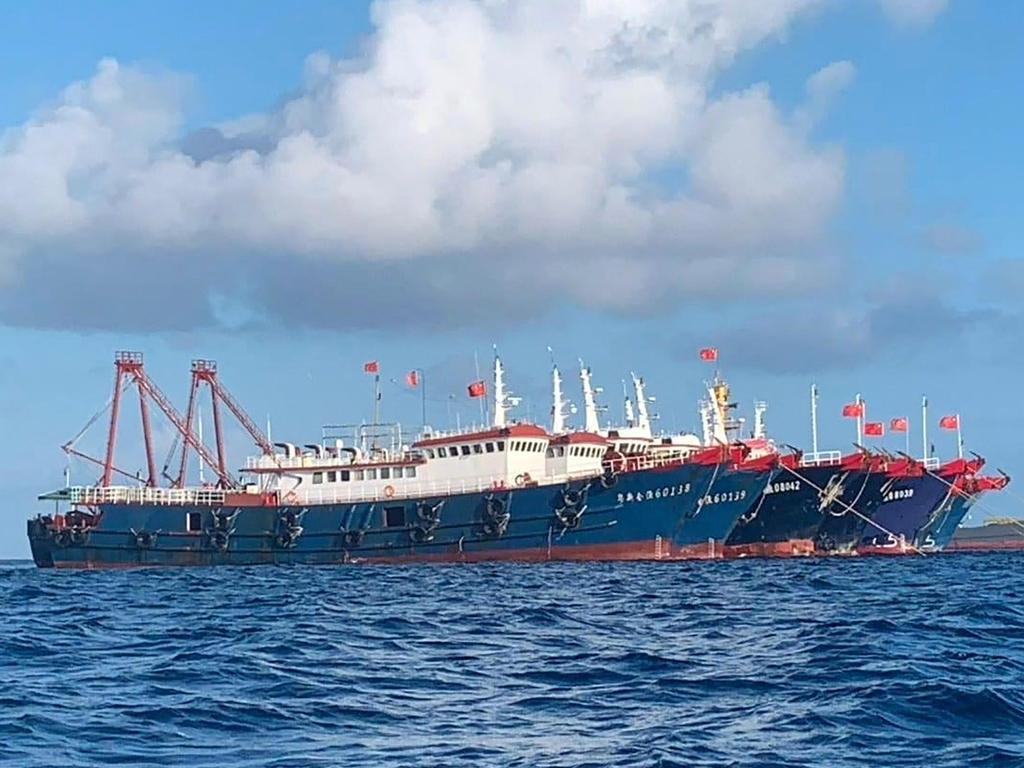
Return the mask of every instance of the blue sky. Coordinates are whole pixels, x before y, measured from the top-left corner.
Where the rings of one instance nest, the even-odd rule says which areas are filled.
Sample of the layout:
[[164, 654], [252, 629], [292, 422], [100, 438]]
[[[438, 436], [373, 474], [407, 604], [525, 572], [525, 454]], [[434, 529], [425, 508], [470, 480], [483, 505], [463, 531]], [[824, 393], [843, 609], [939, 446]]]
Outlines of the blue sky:
[[[546, 413], [547, 344], [570, 374], [579, 355], [592, 365], [612, 413], [618, 413], [620, 380], [634, 369], [648, 378], [666, 429], [693, 428], [704, 369], [695, 357], [698, 346], [718, 345], [739, 402], [768, 399], [770, 429], [783, 442], [808, 445], [807, 388], [815, 380], [822, 390], [822, 444], [848, 447], [853, 427], [839, 418], [840, 405], [861, 391], [877, 419], [910, 415], [917, 452], [921, 393], [931, 397], [933, 443], [947, 457], [955, 445], [934, 427], [942, 413], [961, 412], [968, 446], [1021, 478], [1013, 397], [1022, 351], [1019, 203], [1024, 11], [1018, 3], [772, 0], [758, 19], [723, 11], [712, 24], [748, 31], [714, 50], [694, 51], [672, 36], [686, 24], [654, 10], [622, 19], [622, 28], [667, 29], [668, 54], [588, 19], [586, 39], [558, 36], [573, 4], [510, 3], [521, 14], [478, 15], [472, 3], [342, 4], [309, 0], [298, 3], [109, 2], [6, 4], [0, 38], [0, 232], [0, 450], [8, 501], [0, 510], [0, 556], [25, 556], [24, 518], [41, 508], [34, 496], [60, 483], [64, 460], [58, 448], [109, 397], [114, 349], [144, 349], [152, 375], [181, 403], [192, 357], [217, 358], [225, 381], [259, 421], [271, 413], [275, 437], [314, 440], [322, 423], [366, 417], [371, 399], [362, 361], [379, 357], [387, 378], [426, 368], [431, 422], [445, 424], [451, 392], [464, 420], [475, 413], [460, 391], [496, 342], [532, 414]], [[419, 419], [417, 398], [388, 385], [384, 414], [411, 424]], [[604, 62], [605, 69], [561, 61], [552, 51], [607, 52], [610, 40], [630, 53]], [[1010, 493], [988, 499], [976, 518], [1021, 511]], [[59, 137], [39, 152], [28, 151], [33, 126]], [[604, 99], [610, 110], [574, 102], [579, 92]], [[123, 444], [125, 465], [132, 463], [133, 424]], [[82, 447], [100, 447], [103, 430], [93, 430]], [[577, 201], [602, 188], [593, 209]], [[565, 86], [549, 103], [546, 82]], [[625, 189], [628, 212], [612, 204]], [[235, 434], [236, 460], [246, 447]]]

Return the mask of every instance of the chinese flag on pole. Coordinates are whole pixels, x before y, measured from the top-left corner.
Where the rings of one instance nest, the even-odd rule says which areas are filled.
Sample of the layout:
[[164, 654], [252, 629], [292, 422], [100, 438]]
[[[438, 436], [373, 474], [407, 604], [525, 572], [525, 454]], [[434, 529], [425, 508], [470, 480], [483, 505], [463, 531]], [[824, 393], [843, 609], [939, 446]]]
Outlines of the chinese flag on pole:
[[884, 424], [881, 422], [869, 422], [864, 424], [864, 432], [865, 436], [878, 437], [884, 436]]
[[862, 403], [851, 403], [843, 406], [842, 412], [842, 416], [846, 418], [860, 418], [864, 416], [864, 407]]
[[408, 372], [406, 376], [406, 382], [408, 387], [414, 389], [418, 388], [420, 384], [420, 374], [418, 370], [413, 370]]
[[909, 429], [909, 420], [905, 417], [898, 417], [892, 419], [890, 423], [890, 431], [897, 433], [906, 433]]
[[467, 390], [470, 398], [481, 398], [486, 396], [487, 391], [486, 382], [479, 380], [468, 385]]
[[699, 356], [701, 361], [708, 362], [716, 362], [718, 359], [718, 349], [713, 347], [706, 348], [699, 349]]
[[940, 419], [939, 424], [940, 428], [948, 430], [957, 430], [959, 427], [959, 415], [951, 415], [949, 416], [945, 416]]
[[380, 370], [378, 361], [375, 360], [364, 363], [363, 369], [365, 374], [379, 374]]

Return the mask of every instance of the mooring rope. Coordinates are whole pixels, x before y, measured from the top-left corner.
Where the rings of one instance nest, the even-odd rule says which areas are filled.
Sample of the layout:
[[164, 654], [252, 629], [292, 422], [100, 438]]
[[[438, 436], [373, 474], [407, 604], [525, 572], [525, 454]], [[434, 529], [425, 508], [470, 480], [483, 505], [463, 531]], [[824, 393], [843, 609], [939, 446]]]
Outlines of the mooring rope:
[[[834, 501], [855, 515], [889, 536], [895, 540], [899, 540], [898, 536], [842, 500], [838, 496]], [[787, 471], [820, 493], [825, 493], [825, 490], [811, 481], [805, 476], [783, 463], [780, 466]], [[904, 537], [904, 545], [920, 556], [926, 556], [926, 553], [911, 543], [906, 542]]]

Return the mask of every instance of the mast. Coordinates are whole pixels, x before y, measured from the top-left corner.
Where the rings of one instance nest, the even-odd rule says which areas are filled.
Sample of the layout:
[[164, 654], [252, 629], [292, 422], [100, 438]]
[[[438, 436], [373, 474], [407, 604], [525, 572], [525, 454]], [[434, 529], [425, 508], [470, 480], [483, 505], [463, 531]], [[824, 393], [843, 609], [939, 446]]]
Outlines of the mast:
[[753, 439], [766, 439], [767, 435], [766, 431], [765, 414], [768, 407], [767, 402], [763, 401], [756, 401], [754, 405], [754, 414], [755, 422], [753, 434]]
[[586, 367], [582, 359], [580, 359], [580, 376], [582, 383], [584, 397], [585, 419], [585, 430], [588, 432], [597, 433], [600, 428], [598, 416], [598, 409], [595, 397], [595, 391], [592, 385], [590, 369]]
[[494, 397], [495, 401], [494, 410], [493, 426], [498, 427], [503, 427], [507, 425], [507, 412], [509, 407], [508, 396], [505, 386], [503, 366], [495, 348], [493, 373], [494, 383]]
[[714, 421], [710, 402], [705, 401], [700, 404], [699, 410], [701, 419], [704, 445], [708, 447], [717, 444], [715, 439], [714, 430]]
[[636, 417], [632, 401], [627, 391], [625, 381], [623, 380], [624, 412], [626, 424], [630, 427], [636, 426]]
[[728, 429], [732, 426], [729, 412], [733, 406], [729, 401], [730, 397], [730, 391], [728, 385], [716, 375], [715, 380], [708, 386], [710, 426], [714, 444], [727, 445], [729, 441]]
[[645, 390], [645, 385], [642, 378], [631, 372], [631, 376], [634, 388], [637, 413], [637, 427], [649, 438], [652, 434], [651, 422], [648, 408], [648, 402]]
[[552, 434], [558, 435], [564, 433], [567, 428], [567, 413], [568, 403], [565, 398], [562, 387], [562, 378], [557, 365], [553, 364], [552, 369]]
[[819, 393], [816, 384], [812, 383], [810, 391], [811, 411], [812, 453], [817, 457], [818, 451], [818, 421], [817, 417]]

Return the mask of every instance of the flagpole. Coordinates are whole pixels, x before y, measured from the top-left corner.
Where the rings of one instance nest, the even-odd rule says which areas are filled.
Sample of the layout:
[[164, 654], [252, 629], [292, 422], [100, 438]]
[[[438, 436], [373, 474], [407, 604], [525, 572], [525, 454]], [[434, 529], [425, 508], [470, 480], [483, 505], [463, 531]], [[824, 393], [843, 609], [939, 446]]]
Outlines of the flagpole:
[[380, 418], [379, 409], [380, 411], [380, 376], [378, 367], [378, 371], [374, 376], [374, 401], [373, 424], [373, 437], [372, 446], [375, 450], [377, 446], [377, 431]]
[[[485, 402], [487, 399], [486, 395], [483, 397], [479, 398], [479, 403], [482, 425], [486, 425], [488, 420], [484, 410], [485, 406]], [[478, 353], [474, 350], [474, 360], [476, 376], [476, 381], [481, 381], [480, 368], [479, 366]]]
[[906, 452], [907, 456], [911, 455], [910, 454], [910, 437], [909, 422], [908, 418], [907, 428], [905, 432]]
[[957, 426], [957, 433], [958, 453], [958, 457], [963, 460], [963, 441], [961, 427], [961, 418], [958, 412], [956, 416]]
[[818, 391], [816, 385], [812, 383], [811, 388], [811, 415], [812, 437], [812, 450], [815, 457], [818, 455], [818, 423], [817, 419], [818, 397]]
[[927, 398], [924, 394], [922, 397], [922, 451], [923, 459], [926, 463], [929, 458], [928, 433], [928, 417], [927, 419], [928, 402]]
[[421, 369], [417, 369], [419, 373], [420, 381], [419, 381], [421, 393], [421, 427], [425, 429], [427, 424], [426, 415], [426, 402], [425, 379], [425, 372]]
[[863, 401], [860, 393], [856, 393], [855, 400], [858, 406], [856, 421], [857, 439], [857, 445], [861, 445], [863, 441], [863, 425], [865, 417], [865, 411]]

